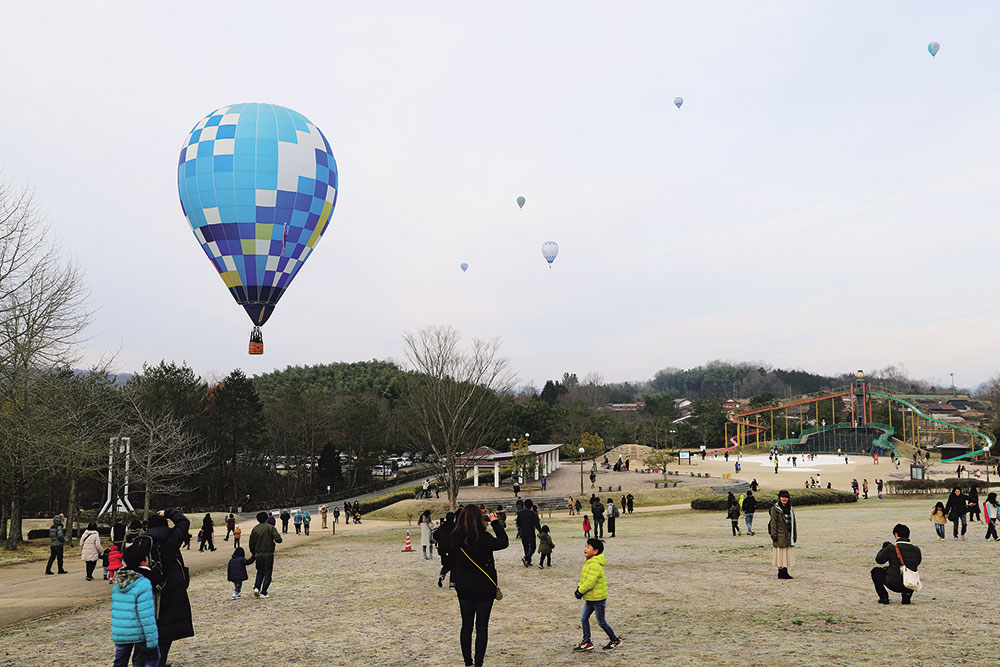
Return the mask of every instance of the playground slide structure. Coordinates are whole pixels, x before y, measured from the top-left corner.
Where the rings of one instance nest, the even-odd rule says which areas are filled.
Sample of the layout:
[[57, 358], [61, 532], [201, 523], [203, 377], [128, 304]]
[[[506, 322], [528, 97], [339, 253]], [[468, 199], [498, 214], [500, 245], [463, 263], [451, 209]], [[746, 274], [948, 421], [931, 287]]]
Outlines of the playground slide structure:
[[946, 459], [942, 459], [942, 462], [952, 462], [964, 459], [980, 454], [988, 454], [993, 445], [992, 439], [987, 435], [971, 428], [951, 423], [929, 416], [913, 403], [901, 397], [879, 392], [872, 391], [870, 395], [897, 402], [909, 408], [921, 417], [929, 421], [941, 424], [951, 429], [960, 430], [969, 433], [974, 437], [982, 438], [985, 443], [981, 449], [972, 451], [958, 456]]
[[[737, 426], [737, 433], [729, 439], [726, 447], [710, 450], [709, 453], [723, 452], [737, 448], [752, 435], [766, 430], [763, 425], [748, 421], [746, 418], [754, 414], [784, 410], [788, 408], [835, 399], [850, 395], [851, 391], [844, 391], [788, 403], [729, 415], [727, 420]], [[870, 390], [867, 396], [882, 398], [899, 403], [911, 409], [914, 413], [928, 421], [943, 425], [950, 429], [960, 430], [982, 439], [985, 443], [983, 447], [958, 456], [942, 460], [942, 462], [952, 462], [962, 460], [980, 454], [988, 454], [994, 443], [988, 435], [974, 429], [944, 421], [928, 415], [913, 403], [900, 396]], [[780, 447], [804, 444], [813, 433], [851, 428], [851, 423], [842, 424], [832, 423], [823, 427], [818, 426], [802, 430], [798, 438], [772, 440], [773, 445]], [[874, 442], [874, 446], [894, 451], [896, 450], [889, 440], [895, 430], [892, 426], [868, 421], [867, 426], [881, 430], [885, 433]], [[865, 406], [865, 416], [870, 415], [870, 408]]]

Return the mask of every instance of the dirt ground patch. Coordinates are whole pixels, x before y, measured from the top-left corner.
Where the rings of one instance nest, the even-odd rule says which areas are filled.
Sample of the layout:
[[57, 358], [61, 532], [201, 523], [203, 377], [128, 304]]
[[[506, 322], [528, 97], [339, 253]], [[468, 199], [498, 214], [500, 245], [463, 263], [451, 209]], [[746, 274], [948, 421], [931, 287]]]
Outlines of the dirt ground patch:
[[[688, 511], [642, 513], [620, 519], [616, 538], [608, 540], [609, 621], [625, 641], [619, 649], [580, 657], [569, 650], [580, 639], [579, 603], [572, 595], [582, 561], [583, 536], [575, 517], [548, 519], [556, 544], [551, 570], [523, 569], [519, 543], [498, 554], [500, 581], [506, 597], [494, 606], [487, 665], [579, 665], [582, 661], [621, 665], [674, 664], [747, 665], [994, 664], [999, 605], [990, 583], [1000, 544], [983, 542], [984, 524], [971, 524], [968, 541], [937, 542], [927, 517], [932, 501], [909, 500], [863, 501], [858, 505], [802, 508], [798, 513], [800, 539], [793, 581], [778, 581], [771, 566], [765, 514], [758, 515], [756, 537], [732, 537], [723, 514]], [[193, 577], [190, 590], [198, 637], [177, 643], [170, 655], [174, 666], [215, 664], [266, 665], [461, 665], [458, 643], [458, 606], [453, 593], [436, 587], [438, 561], [400, 552], [406, 523], [329, 536], [294, 549], [278, 549], [272, 599], [231, 601], [223, 568]], [[92, 660], [110, 659], [109, 604], [105, 602], [76, 612], [15, 627], [0, 634], [0, 665], [34, 665], [44, 655], [46, 665], [77, 665], [84, 654]], [[868, 573], [876, 552], [899, 520], [910, 525], [925, 557], [920, 570], [925, 586], [910, 606], [877, 606]], [[594, 624], [595, 641], [604, 639]]]

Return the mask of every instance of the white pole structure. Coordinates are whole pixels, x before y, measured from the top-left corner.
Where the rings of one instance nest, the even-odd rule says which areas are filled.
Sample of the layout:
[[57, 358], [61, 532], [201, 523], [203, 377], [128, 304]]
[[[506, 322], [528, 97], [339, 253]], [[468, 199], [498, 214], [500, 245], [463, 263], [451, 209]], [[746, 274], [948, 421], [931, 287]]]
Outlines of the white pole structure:
[[473, 468], [474, 476], [474, 487], [478, 487], [479, 485], [479, 465], [475, 464]]
[[494, 487], [499, 489], [500, 483], [500, 466], [499, 461], [494, 461]]
[[135, 511], [129, 500], [130, 468], [130, 437], [122, 437], [121, 441], [124, 447], [120, 446], [119, 451], [124, 453], [125, 458], [124, 475], [124, 483], [122, 499], [122, 503], [128, 511], [133, 512]]

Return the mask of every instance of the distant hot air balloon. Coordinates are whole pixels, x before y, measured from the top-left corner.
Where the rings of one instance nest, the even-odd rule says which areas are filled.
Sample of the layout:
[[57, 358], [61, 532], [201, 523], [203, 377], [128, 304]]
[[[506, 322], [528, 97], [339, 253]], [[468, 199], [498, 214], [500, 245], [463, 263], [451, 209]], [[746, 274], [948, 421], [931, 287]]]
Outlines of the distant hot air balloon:
[[517, 205], [518, 204], [519, 208], [523, 208], [523, 207], [526, 202], [526, 200], [524, 196], [518, 196], [516, 200]]
[[674, 103], [677, 108], [680, 109], [684, 102], [683, 98], [678, 96], [674, 98]]
[[250, 354], [263, 354], [261, 329], [330, 223], [338, 193], [338, 173], [334, 155], [323, 133], [304, 116], [288, 108], [269, 104], [246, 103], [222, 107], [204, 117], [191, 130], [181, 149], [178, 170], [178, 189], [183, 212], [203, 249], [238, 304], [243, 306], [254, 326], [249, 347]]
[[559, 252], [559, 247], [557, 243], [553, 241], [548, 241], [542, 244], [542, 252], [543, 256], [548, 263], [550, 269]]
[[927, 48], [928, 52], [932, 55], [932, 58], [936, 56], [940, 48], [940, 44], [934, 40], [933, 42], [929, 43]]
[[460, 267], [463, 272], [467, 271], [467, 270], [469, 266], [467, 263], [462, 263], [461, 262]]

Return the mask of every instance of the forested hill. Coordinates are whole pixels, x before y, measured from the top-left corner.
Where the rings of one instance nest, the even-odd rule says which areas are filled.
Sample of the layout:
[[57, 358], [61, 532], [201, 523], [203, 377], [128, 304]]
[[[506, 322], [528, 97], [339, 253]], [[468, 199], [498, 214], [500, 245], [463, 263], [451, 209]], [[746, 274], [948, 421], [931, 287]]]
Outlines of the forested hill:
[[309, 366], [295, 366], [254, 377], [257, 390], [262, 397], [278, 395], [289, 389], [303, 392], [310, 389], [317, 389], [332, 395], [355, 395], [368, 394], [383, 398], [394, 399], [399, 397], [401, 393], [403, 371], [394, 362], [373, 360], [364, 362], [320, 364]]

